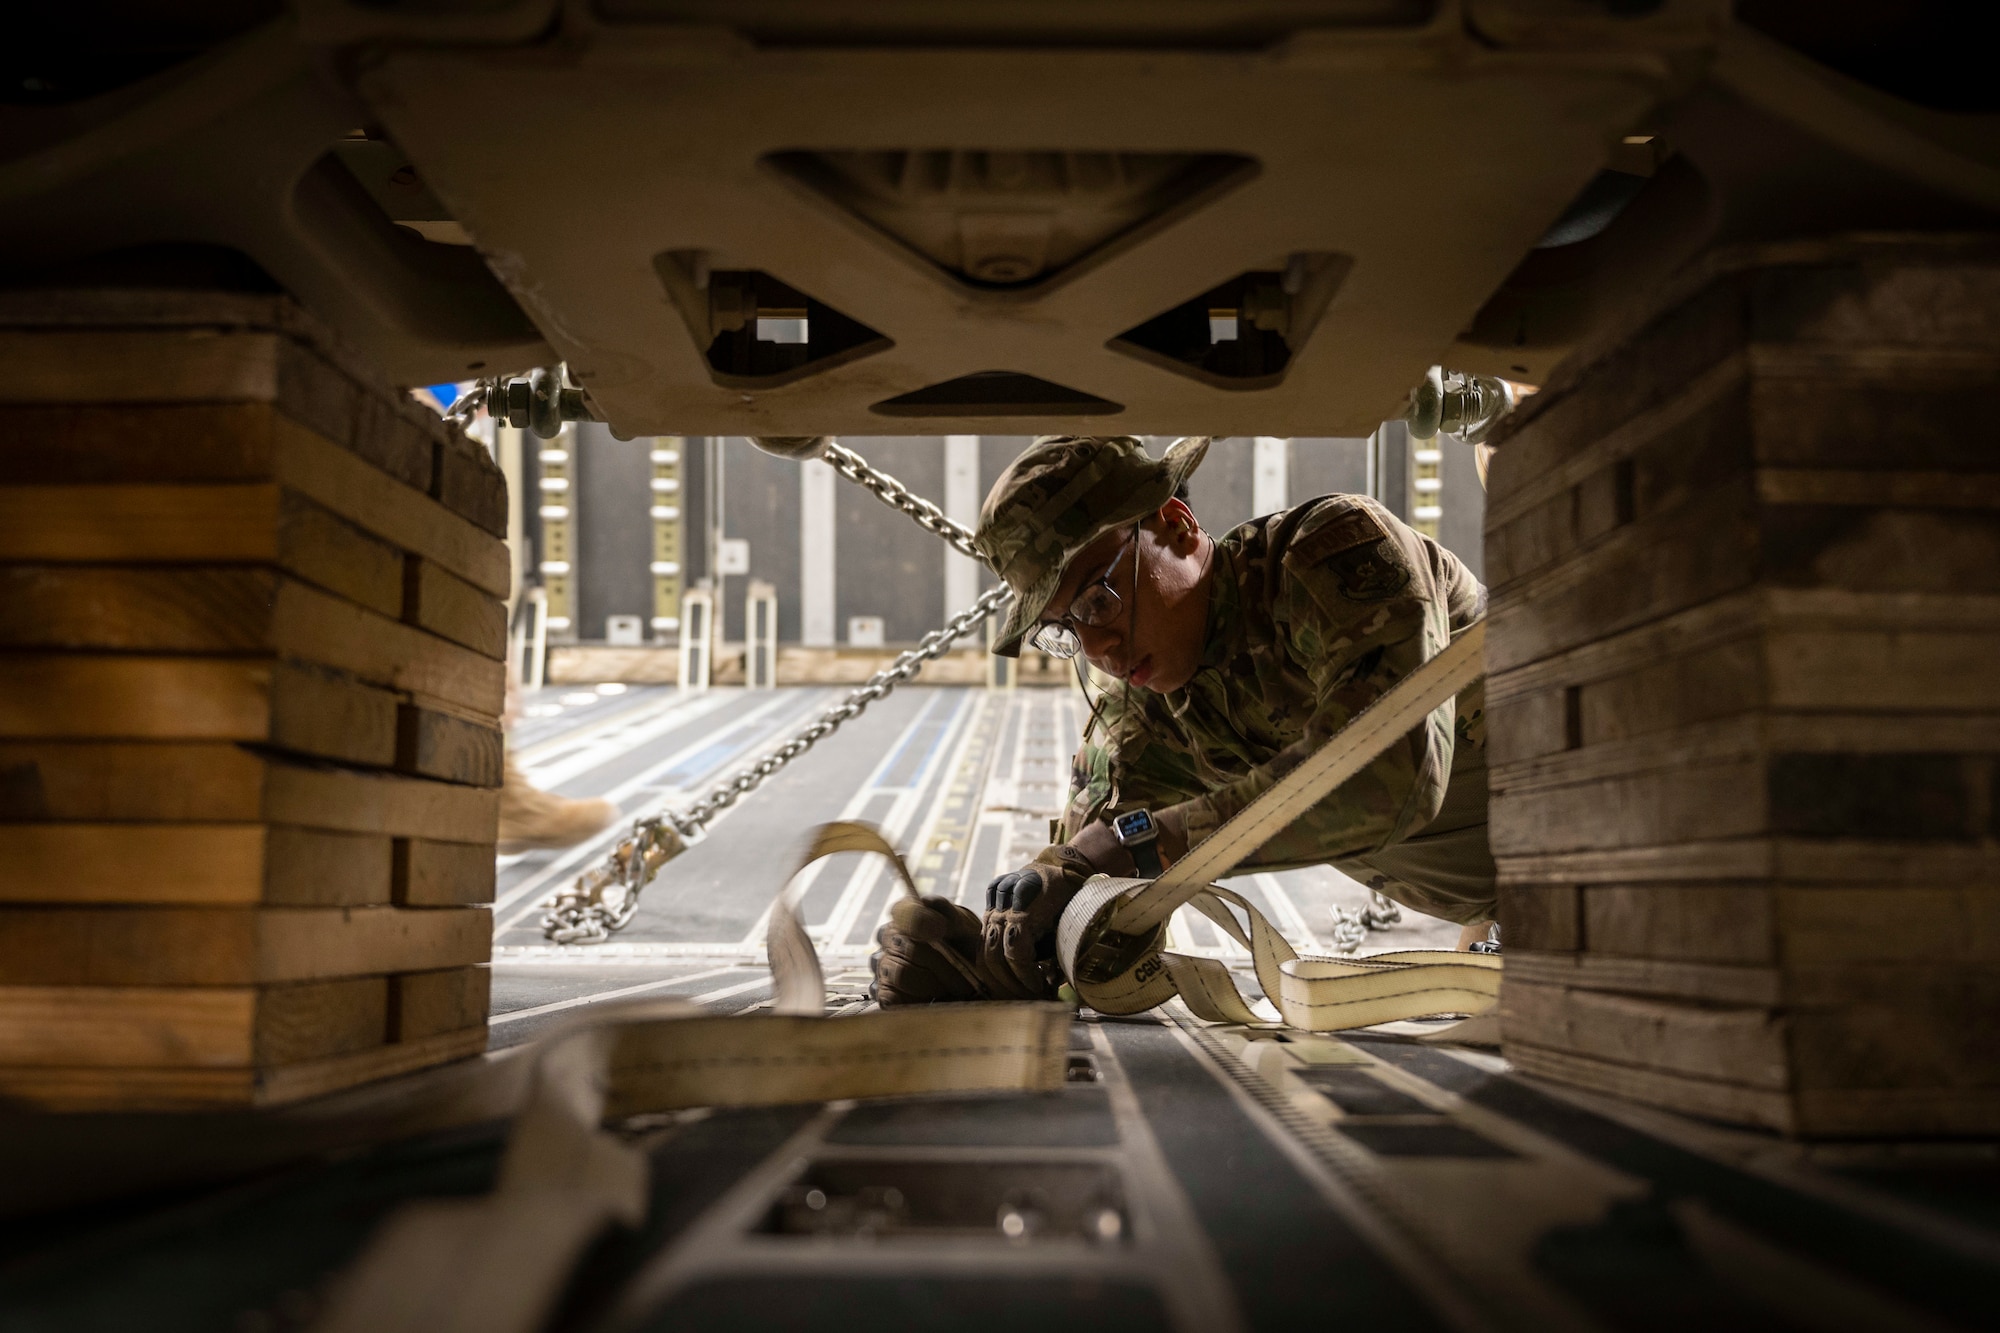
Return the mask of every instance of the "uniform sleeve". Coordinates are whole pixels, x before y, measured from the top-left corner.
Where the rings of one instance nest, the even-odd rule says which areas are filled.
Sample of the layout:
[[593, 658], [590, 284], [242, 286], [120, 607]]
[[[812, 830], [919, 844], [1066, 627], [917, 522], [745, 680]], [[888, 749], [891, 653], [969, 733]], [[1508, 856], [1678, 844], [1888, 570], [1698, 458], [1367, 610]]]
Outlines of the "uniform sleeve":
[[1069, 798], [1060, 826], [1060, 840], [1067, 841], [1111, 807], [1161, 809], [1195, 797], [1205, 790], [1192, 754], [1174, 745], [1157, 723], [1148, 718], [1146, 700], [1114, 689], [1099, 697], [1094, 720], [1073, 759]]
[[[1450, 573], [1431, 556], [1437, 548], [1373, 503], [1344, 497], [1311, 510], [1272, 553], [1263, 574], [1280, 642], [1270, 650], [1287, 652], [1314, 687], [1313, 711], [1300, 738], [1233, 780], [1178, 803], [1191, 843], [1199, 841], [1294, 769], [1359, 712], [1449, 643], [1454, 602], [1471, 596], [1466, 581], [1440, 587], [1440, 575]], [[1245, 864], [1270, 867], [1316, 863], [1373, 852], [1403, 839], [1433, 819], [1441, 805], [1453, 757], [1454, 709], [1449, 702], [1366, 768], [1269, 842]]]

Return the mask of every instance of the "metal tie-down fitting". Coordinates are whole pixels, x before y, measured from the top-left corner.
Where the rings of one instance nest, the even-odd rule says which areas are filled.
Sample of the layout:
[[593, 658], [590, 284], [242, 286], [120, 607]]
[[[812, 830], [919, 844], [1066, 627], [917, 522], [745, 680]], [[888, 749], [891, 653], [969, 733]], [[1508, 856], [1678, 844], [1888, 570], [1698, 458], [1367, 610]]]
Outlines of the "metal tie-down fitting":
[[1481, 444], [1496, 424], [1515, 408], [1518, 397], [1512, 385], [1496, 377], [1467, 375], [1433, 366], [1412, 393], [1402, 417], [1408, 424], [1413, 439], [1432, 439], [1442, 432], [1451, 434], [1468, 444]]
[[566, 422], [601, 420], [581, 388], [565, 383], [563, 367], [538, 367], [522, 378], [481, 380], [457, 400], [446, 415], [449, 420], [465, 422], [483, 405], [498, 423], [529, 431], [543, 440], [555, 438]]

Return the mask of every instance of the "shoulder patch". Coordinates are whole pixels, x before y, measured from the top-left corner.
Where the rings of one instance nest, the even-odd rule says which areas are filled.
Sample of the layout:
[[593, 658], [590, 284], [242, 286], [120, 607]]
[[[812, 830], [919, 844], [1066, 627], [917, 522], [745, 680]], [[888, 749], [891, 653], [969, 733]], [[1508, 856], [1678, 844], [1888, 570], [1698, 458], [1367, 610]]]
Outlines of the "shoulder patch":
[[1366, 505], [1348, 499], [1323, 504], [1319, 511], [1309, 516], [1287, 546], [1284, 557], [1286, 562], [1302, 567], [1317, 566], [1329, 558], [1353, 547], [1374, 542], [1388, 536], [1387, 531]]
[[1343, 595], [1354, 601], [1370, 602], [1387, 600], [1402, 592], [1410, 582], [1411, 572], [1391, 541], [1383, 537], [1366, 544], [1348, 548], [1326, 562], [1326, 568], [1336, 577]]

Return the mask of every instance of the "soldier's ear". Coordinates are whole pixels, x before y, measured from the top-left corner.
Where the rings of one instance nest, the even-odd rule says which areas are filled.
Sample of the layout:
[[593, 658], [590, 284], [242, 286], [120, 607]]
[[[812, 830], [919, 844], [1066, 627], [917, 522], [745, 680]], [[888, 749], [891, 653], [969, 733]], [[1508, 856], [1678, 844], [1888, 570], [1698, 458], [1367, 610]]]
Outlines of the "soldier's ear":
[[1201, 530], [1199, 523], [1186, 503], [1178, 498], [1168, 499], [1158, 512], [1157, 517], [1163, 529], [1177, 546], [1191, 543], [1200, 536]]

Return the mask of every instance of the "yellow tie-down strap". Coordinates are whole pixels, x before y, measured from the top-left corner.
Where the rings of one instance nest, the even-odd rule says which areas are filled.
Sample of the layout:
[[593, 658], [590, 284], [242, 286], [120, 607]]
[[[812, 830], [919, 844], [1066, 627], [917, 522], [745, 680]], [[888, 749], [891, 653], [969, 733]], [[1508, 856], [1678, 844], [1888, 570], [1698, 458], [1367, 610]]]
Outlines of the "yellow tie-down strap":
[[[527, 1088], [503, 1156], [496, 1189], [484, 1198], [406, 1204], [379, 1228], [344, 1279], [314, 1333], [528, 1333], [544, 1325], [583, 1251], [610, 1225], [636, 1226], [646, 1218], [650, 1171], [645, 1154], [601, 1128], [606, 1120], [690, 1107], [748, 1106], [946, 1093], [1055, 1090], [1063, 1086], [1071, 1008], [1060, 1004], [960, 1004], [910, 1007], [837, 1018], [825, 1017], [824, 977], [797, 909], [801, 892], [796, 871], [772, 909], [768, 935], [776, 1013], [719, 1017], [683, 1000], [638, 1000], [598, 1006], [535, 1043]], [[916, 893], [902, 860], [873, 828], [838, 822], [818, 828], [800, 868], [841, 851], [888, 855], [907, 893]]]
[[[1212, 884], [1483, 675], [1483, 620], [1460, 633], [1451, 644], [1361, 712], [1305, 761], [1155, 880], [1098, 877], [1088, 881], [1066, 909], [1058, 928], [1057, 957], [1080, 1001], [1110, 1015], [1140, 1013], [1179, 996], [1198, 1019], [1238, 1024], [1277, 1021], [1305, 1030], [1334, 1031], [1440, 1014], [1480, 1014], [1496, 1003], [1502, 962], [1498, 955], [1426, 950], [1395, 951], [1357, 958], [1301, 958], [1257, 909], [1239, 895]], [[1164, 950], [1165, 922], [1183, 904], [1195, 907], [1248, 950], [1272, 1011], [1260, 1014], [1244, 1000], [1228, 968], [1217, 960]]]
[[[1101, 877], [1088, 882], [1065, 914], [1057, 953], [1081, 1002], [1105, 1014], [1134, 1014], [1157, 1007], [1178, 995], [1197, 1018], [1217, 1023], [1282, 1023], [1302, 1030], [1333, 1031], [1443, 1014], [1478, 1014], [1496, 1003], [1501, 972], [1500, 956], [1443, 950], [1404, 950], [1353, 958], [1301, 957], [1258, 910], [1235, 892], [1211, 885], [1195, 892], [1187, 901], [1248, 950], [1270, 1006], [1263, 1013], [1244, 999], [1230, 970], [1217, 959], [1176, 953], [1161, 947], [1164, 930], [1156, 928], [1111, 968], [1094, 968], [1079, 960], [1089, 940], [1102, 940], [1116, 906], [1152, 881]], [[1232, 908], [1242, 912], [1248, 924], [1238, 920]]]

